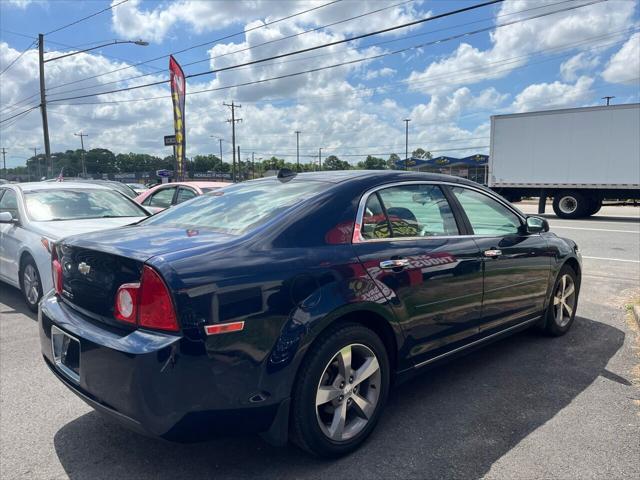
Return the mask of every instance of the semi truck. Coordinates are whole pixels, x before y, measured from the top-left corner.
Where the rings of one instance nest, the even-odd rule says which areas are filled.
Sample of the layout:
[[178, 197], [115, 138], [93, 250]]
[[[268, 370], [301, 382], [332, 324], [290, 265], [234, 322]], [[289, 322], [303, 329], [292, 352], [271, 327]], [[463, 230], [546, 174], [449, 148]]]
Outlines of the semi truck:
[[564, 109], [492, 116], [488, 180], [488, 186], [512, 202], [518, 201], [523, 197], [539, 197], [538, 212], [544, 213], [547, 199], [551, 197], [555, 214], [562, 218], [580, 218], [592, 215], [599, 211], [604, 201], [635, 202], [640, 198], [640, 103], [632, 104]]

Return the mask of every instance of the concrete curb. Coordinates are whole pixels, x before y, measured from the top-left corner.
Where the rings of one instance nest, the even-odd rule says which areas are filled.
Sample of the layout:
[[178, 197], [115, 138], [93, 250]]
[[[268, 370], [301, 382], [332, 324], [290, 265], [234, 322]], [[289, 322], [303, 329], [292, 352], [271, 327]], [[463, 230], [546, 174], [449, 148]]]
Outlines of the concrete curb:
[[632, 314], [634, 318], [640, 327], [640, 305], [633, 305], [632, 310]]

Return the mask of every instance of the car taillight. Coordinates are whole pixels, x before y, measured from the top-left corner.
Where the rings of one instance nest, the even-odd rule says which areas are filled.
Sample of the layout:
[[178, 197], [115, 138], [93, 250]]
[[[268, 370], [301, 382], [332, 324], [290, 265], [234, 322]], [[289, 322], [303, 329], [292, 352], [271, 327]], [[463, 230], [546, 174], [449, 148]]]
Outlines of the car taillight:
[[121, 285], [117, 292], [115, 300], [114, 313], [115, 318], [121, 321], [147, 328], [171, 331], [179, 331], [176, 314], [168, 288], [157, 272], [150, 267], [144, 266], [140, 283], [131, 283]]
[[59, 262], [55, 245], [54, 245], [52, 249], [52, 279], [55, 292], [60, 295], [62, 294], [63, 286], [63, 275], [61, 263]]
[[121, 321], [133, 324], [137, 324], [137, 309], [138, 305], [137, 301], [140, 284], [138, 283], [130, 283], [121, 285], [116, 294], [116, 302], [114, 310], [114, 314], [115, 318]]
[[144, 266], [141, 282], [138, 317], [138, 325], [145, 327], [173, 331], [179, 330], [175, 312], [170, 294], [164, 282], [157, 272], [148, 266]]

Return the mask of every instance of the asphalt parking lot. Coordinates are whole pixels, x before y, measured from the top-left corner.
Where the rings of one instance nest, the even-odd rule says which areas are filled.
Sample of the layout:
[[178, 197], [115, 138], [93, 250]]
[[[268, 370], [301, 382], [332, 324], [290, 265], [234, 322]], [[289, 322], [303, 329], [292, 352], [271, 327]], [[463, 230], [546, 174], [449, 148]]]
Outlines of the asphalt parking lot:
[[[524, 332], [437, 368], [397, 388], [374, 436], [354, 455], [332, 462], [315, 459], [293, 447], [279, 449], [269, 446], [256, 436], [224, 438], [201, 444], [174, 444], [141, 437], [101, 418], [52, 376], [41, 360], [35, 315], [28, 312], [17, 290], [0, 283], [0, 477], [4, 479], [199, 478], [385, 478], [448, 478], [535, 479], [640, 478], [640, 340], [637, 326], [625, 309], [625, 304], [640, 296], [640, 208], [607, 207], [589, 220], [561, 220], [547, 214], [553, 231], [577, 241], [584, 257], [583, 283], [577, 319], [571, 331], [562, 338], [548, 339], [532, 331]], [[535, 205], [518, 205], [526, 213], [535, 213]]]

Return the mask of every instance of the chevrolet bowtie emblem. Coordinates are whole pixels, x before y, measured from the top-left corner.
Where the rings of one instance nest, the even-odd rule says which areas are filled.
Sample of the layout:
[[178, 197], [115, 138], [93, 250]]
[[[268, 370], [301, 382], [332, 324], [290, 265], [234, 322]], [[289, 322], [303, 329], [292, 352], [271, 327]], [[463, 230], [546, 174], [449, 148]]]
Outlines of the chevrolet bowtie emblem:
[[84, 262], [80, 262], [82, 263], [78, 264], [78, 270], [81, 274], [85, 275], [89, 274], [91, 268], [92, 267]]

